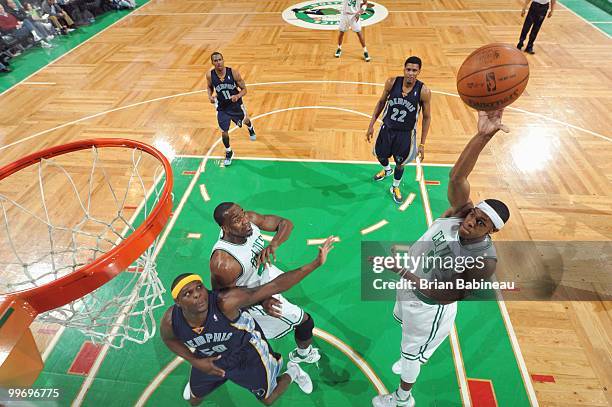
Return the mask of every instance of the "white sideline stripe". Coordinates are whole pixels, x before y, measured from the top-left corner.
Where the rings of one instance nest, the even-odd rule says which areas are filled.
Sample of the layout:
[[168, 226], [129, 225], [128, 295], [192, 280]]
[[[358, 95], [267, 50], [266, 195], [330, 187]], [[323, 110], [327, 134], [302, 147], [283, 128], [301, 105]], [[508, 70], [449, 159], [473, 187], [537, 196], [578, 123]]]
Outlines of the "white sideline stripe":
[[388, 224], [388, 221], [384, 219], [380, 221], [373, 225], [368, 227], [361, 230], [361, 234], [364, 235], [368, 234], [383, 227]]
[[[307, 241], [307, 245], [320, 245], [324, 243], [327, 239], [328, 238], [323, 238], [319, 239], [308, 239]], [[338, 236], [334, 236], [333, 241], [334, 242], [340, 242], [340, 238]]]
[[66, 326], [61, 325], [54, 335], [54, 336], [47, 346], [42, 355], [43, 364], [46, 361], [49, 356], [51, 352], [57, 344], [62, 334], [66, 328], [64, 327]]
[[[315, 162], [328, 163], [351, 164], [358, 164], [381, 165], [376, 161], [350, 160], [334, 160], [324, 159], [292, 158], [286, 158], [278, 157], [280, 158], [262, 157], [247, 157], [244, 156], [233, 158], [233, 160], [273, 161], [290, 162]], [[204, 158], [204, 155], [177, 154], [176, 158]], [[437, 163], [428, 163], [424, 166], [439, 167], [451, 167], [455, 164]], [[216, 159], [223, 159], [224, 156], [211, 155], [209, 158]], [[416, 166], [416, 163], [409, 163], [403, 165]]]
[[157, 388], [166, 378], [175, 369], [184, 361], [181, 357], [176, 357], [167, 365], [162, 370], [153, 380], [146, 388], [137, 401], [134, 407], [140, 407], [144, 406], [152, 394]]
[[[190, 91], [151, 99], [111, 109], [73, 120], [15, 141], [6, 145], [0, 147], [0, 151], [13, 146], [40, 136], [53, 131], [78, 123], [110, 113], [123, 110], [153, 102], [170, 99], [178, 97], [194, 95], [206, 92], [205, 88], [204, 90]], [[269, 82], [253, 83], [248, 85], [251, 87], [259, 86], [276, 85], [295, 84], [299, 83], [304, 84], [318, 84], [322, 83], [337, 84], [344, 84], [367, 85], [383, 87], [383, 83], [377, 83], [349, 81], [319, 80], [287, 81]], [[580, 127], [576, 126], [536, 113], [529, 112], [525, 110], [510, 106], [505, 109], [518, 111], [550, 121], [578, 130], [582, 131], [610, 142], [612, 142], [612, 138], [600, 134]], [[457, 94], [440, 91], [432, 90], [433, 93], [441, 94], [459, 98]], [[372, 117], [363, 113], [358, 113], [367, 117]], [[339, 110], [351, 111], [348, 109], [344, 109], [336, 108]]]
[[[182, 12], [161, 12], [139, 13], [135, 13], [134, 16], [187, 16], [210, 15], [281, 15], [283, 11], [278, 11], [274, 12]], [[511, 12], [521, 12], [521, 9], [468, 9], [466, 10], [388, 10], [388, 13], [417, 13], [421, 14], [436, 13], [445, 13], [449, 14], [462, 13], [488, 13]], [[555, 12], [562, 12], [565, 10], [559, 10]]]
[[192, 239], [200, 239], [202, 235], [200, 234], [202, 233], [188, 233], [187, 236], [187, 238]]
[[611, 36], [606, 32], [602, 30], [591, 22], [586, 19], [575, 12], [569, 7], [559, 2], [558, 3], [566, 9], [566, 11], [570, 12], [594, 28], [599, 32], [602, 33], [609, 38], [611, 38]]
[[[506, 327], [517, 362], [519, 365], [524, 384], [532, 407], [539, 407], [539, 405], [533, 384], [530, 376], [516, 335], [508, 312], [500, 290], [495, 290], [498, 300], [498, 304]], [[496, 276], [494, 281], [497, 281]]]
[[[450, 333], [450, 340], [457, 378], [459, 383], [461, 396], [464, 407], [471, 407], [471, 402], [465, 369], [463, 362], [460, 346], [455, 325], [454, 323]], [[419, 157], [416, 157], [417, 172], [419, 168], [421, 176], [416, 180], [418, 180], [424, 206], [428, 227], [432, 225], [433, 219], [429, 199], [424, 180], [425, 179]]]
[[[416, 161], [415, 159], [416, 171], [415, 181], [418, 182], [421, 180], [422, 176], [422, 169], [420, 165], [416, 165]], [[419, 160], [418, 158], [417, 156], [417, 160]], [[452, 165], [451, 166], [452, 168]]]
[[373, 371], [373, 370], [365, 360], [350, 347], [338, 338], [331, 334], [319, 328], [315, 327], [313, 330], [313, 334], [333, 345], [353, 361], [359, 368], [370, 380], [376, 388], [379, 394], [383, 394], [388, 393], [388, 391], [384, 384]]
[[[372, 369], [366, 361], [350, 347], [341, 340], [333, 335], [319, 328], [316, 327], [312, 330], [314, 335], [326, 341], [346, 355], [370, 380], [374, 385], [379, 394], [387, 393], [388, 391], [383, 382], [374, 374]], [[175, 357], [169, 364], [165, 366], [151, 382], [143, 392], [135, 404], [134, 407], [143, 407], [153, 393], [159, 386], [184, 360], [179, 357]]]
[[400, 205], [399, 210], [401, 211], [405, 211], [411, 203], [412, 203], [416, 196], [415, 194], [411, 192], [408, 196], [408, 198]]
[[203, 199], [206, 202], [210, 201], [211, 198], [210, 197], [207, 191], [205, 184], [201, 184], [200, 187], [200, 192]]

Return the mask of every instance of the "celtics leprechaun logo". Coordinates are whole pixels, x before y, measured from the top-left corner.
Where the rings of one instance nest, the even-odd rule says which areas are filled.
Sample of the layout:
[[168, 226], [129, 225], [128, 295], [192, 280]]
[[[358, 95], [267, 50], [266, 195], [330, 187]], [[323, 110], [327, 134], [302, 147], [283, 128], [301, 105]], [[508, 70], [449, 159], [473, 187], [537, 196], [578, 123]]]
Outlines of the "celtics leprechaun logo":
[[[342, 9], [342, 0], [318, 1], [312, 0], [299, 3], [291, 6], [284, 11], [282, 15], [284, 20], [290, 24], [301, 27], [322, 30], [337, 30]], [[364, 13], [360, 16], [362, 26], [366, 26], [378, 23], [387, 17], [388, 13], [387, 9], [378, 3], [368, 2]]]

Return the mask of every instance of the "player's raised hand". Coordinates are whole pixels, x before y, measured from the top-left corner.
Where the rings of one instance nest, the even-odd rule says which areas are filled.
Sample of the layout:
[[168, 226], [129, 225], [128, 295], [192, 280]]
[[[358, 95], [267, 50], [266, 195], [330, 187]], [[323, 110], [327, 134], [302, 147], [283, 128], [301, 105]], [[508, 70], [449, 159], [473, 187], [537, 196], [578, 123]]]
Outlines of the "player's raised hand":
[[259, 264], [267, 264], [271, 263], [272, 258], [275, 262], [276, 261], [276, 257], [275, 252], [277, 248], [278, 247], [274, 244], [269, 244], [271, 245], [266, 246], [259, 255]]
[[478, 111], [478, 133], [485, 136], [490, 137], [494, 135], [500, 130], [506, 133], [509, 133], [509, 129], [506, 125], [502, 124], [503, 109], [492, 111]]
[[219, 356], [197, 359], [193, 360], [191, 364], [196, 368], [201, 371], [207, 374], [221, 377], [225, 377], [225, 371], [216, 366], [213, 362], [220, 359], [222, 355], [217, 355]]
[[319, 251], [317, 259], [321, 266], [322, 265], [326, 263], [328, 253], [334, 248], [333, 244], [335, 240], [335, 236], [329, 236], [325, 241], [318, 249]]
[[368, 143], [370, 143], [373, 137], [374, 130], [373, 126], [369, 126], [367, 131], [366, 134], [366, 139]]
[[266, 313], [274, 317], [279, 318], [282, 316], [281, 309], [281, 301], [276, 298], [272, 297], [270, 297], [264, 301], [263, 300], [262, 305]]

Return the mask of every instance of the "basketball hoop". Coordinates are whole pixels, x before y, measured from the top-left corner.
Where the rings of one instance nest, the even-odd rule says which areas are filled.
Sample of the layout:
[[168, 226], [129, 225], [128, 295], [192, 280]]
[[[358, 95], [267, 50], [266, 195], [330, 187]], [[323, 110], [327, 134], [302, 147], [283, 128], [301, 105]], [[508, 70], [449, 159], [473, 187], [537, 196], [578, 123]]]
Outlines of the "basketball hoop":
[[156, 326], [153, 310], [163, 305], [162, 295], [165, 291], [158, 277], [154, 262], [158, 237], [171, 215], [173, 178], [170, 163], [162, 153], [147, 144], [127, 139], [90, 139], [49, 148], [29, 155], [0, 169], [0, 323], [0, 386], [22, 385], [33, 382], [43, 367], [29, 325], [35, 320], [77, 328], [94, 341], [119, 348], [127, 341], [143, 343], [155, 334]]

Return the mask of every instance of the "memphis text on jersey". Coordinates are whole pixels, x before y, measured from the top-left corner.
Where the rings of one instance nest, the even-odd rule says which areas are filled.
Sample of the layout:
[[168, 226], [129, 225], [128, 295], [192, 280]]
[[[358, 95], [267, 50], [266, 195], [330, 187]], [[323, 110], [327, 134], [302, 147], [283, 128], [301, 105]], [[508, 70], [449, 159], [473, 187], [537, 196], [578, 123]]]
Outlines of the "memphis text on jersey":
[[406, 107], [406, 108], [409, 112], [413, 112], [417, 109], [416, 108], [410, 101], [406, 100], [405, 99], [400, 97], [395, 97], [397, 98], [390, 98], [388, 101], [388, 106], [391, 107], [398, 105], [402, 105]]
[[398, 281], [386, 281], [382, 279], [375, 279], [372, 284], [375, 290], [418, 290], [502, 290], [515, 290], [515, 282], [505, 282], [481, 280], [467, 281], [460, 279], [453, 282], [434, 280], [430, 281], [426, 279], [419, 279], [419, 283], [402, 279]]

